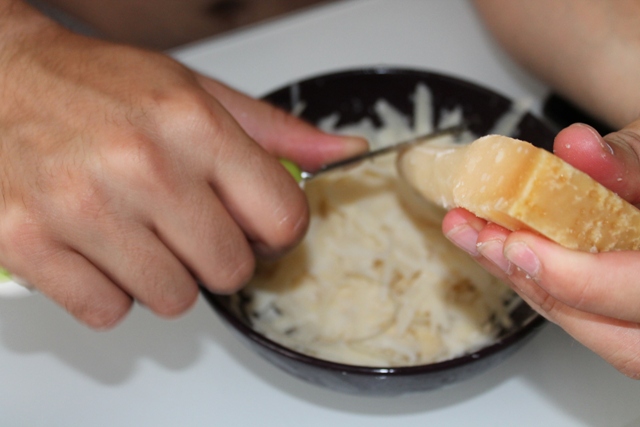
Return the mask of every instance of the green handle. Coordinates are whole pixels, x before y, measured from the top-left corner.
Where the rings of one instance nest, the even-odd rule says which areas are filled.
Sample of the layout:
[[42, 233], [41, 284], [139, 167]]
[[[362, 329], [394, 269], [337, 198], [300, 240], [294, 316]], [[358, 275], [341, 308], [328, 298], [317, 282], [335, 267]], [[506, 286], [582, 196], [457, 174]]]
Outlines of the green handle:
[[303, 180], [302, 175], [302, 170], [297, 164], [290, 160], [281, 158], [282, 159], [279, 159], [280, 162], [288, 172], [292, 175], [295, 180], [299, 183]]
[[0, 266], [0, 283], [12, 280], [12, 277], [10, 273], [4, 268]]

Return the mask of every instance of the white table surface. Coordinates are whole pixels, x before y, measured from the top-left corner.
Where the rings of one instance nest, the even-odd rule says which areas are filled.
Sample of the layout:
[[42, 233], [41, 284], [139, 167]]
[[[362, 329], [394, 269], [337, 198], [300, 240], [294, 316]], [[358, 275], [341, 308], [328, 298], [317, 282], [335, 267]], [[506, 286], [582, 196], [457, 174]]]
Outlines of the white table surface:
[[[67, 314], [39, 295], [27, 299], [0, 300], [0, 426], [337, 426], [547, 426], [640, 426], [640, 384], [624, 377], [554, 326], [548, 326], [532, 342], [502, 365], [464, 383], [443, 390], [394, 398], [367, 398], [344, 395], [309, 385], [284, 373], [243, 348], [201, 299], [193, 310], [177, 321], [160, 320], [139, 307], [116, 330], [97, 334], [77, 324]], [[541, 99], [546, 89], [517, 69], [490, 41], [477, 20], [470, 5], [464, 0], [349, 0], [318, 7], [245, 30], [176, 50], [171, 54], [186, 64], [257, 96], [290, 81], [335, 69], [382, 64], [423, 68], [445, 72], [481, 83], [515, 98]]]

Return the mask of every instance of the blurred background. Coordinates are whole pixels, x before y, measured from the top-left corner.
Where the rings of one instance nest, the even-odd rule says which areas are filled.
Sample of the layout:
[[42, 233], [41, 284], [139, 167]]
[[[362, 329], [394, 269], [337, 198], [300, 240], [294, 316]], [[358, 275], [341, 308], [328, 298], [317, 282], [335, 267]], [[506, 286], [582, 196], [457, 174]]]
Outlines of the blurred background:
[[75, 0], [30, 0], [38, 7], [45, 10], [70, 26], [110, 40], [134, 44], [148, 48], [160, 50], [170, 49], [193, 41], [236, 29], [298, 10], [323, 3], [327, 3], [334, 0], [103, 0], [97, 1]]
[[[26, 0], [74, 31], [116, 42], [121, 42], [159, 51], [169, 50], [199, 40], [231, 31], [307, 8], [340, 1], [341, 0], [101, 0], [97, 1], [75, 0]], [[543, 103], [543, 115], [556, 131], [576, 122], [588, 123], [604, 135], [612, 131], [608, 126], [587, 114], [565, 99], [552, 93]]]

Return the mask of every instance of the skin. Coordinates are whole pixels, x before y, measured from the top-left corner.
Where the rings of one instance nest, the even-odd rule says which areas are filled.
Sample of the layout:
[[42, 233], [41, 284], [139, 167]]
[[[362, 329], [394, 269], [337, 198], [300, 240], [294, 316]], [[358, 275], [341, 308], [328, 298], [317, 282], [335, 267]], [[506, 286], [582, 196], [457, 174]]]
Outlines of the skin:
[[198, 295], [197, 280], [215, 292], [231, 292], [244, 285], [253, 271], [256, 256], [277, 257], [295, 245], [303, 235], [309, 222], [305, 196], [276, 158], [287, 157], [310, 171], [328, 162], [363, 151], [367, 145], [362, 139], [331, 137], [276, 109], [188, 69], [162, 54], [96, 40], [70, 33], [20, 1], [0, 0], [0, 202], [0, 265], [23, 278], [90, 327], [106, 330], [121, 321], [135, 300], [161, 316], [177, 316], [192, 306]]
[[[640, 3], [635, 1], [557, 0], [525, 1], [475, 0], [476, 6], [497, 39], [522, 63], [575, 102], [623, 129], [603, 137], [588, 125], [576, 124], [561, 131], [555, 138], [555, 154], [585, 172], [633, 204], [640, 204], [640, 120], [635, 120], [640, 110], [640, 93], [629, 88], [637, 87], [637, 71], [640, 67], [640, 35], [637, 23], [640, 18]], [[636, 271], [640, 261], [640, 252], [628, 251], [593, 254], [569, 250], [531, 232], [512, 232], [475, 216], [464, 209], [453, 209], [443, 220], [443, 231], [451, 241], [466, 251], [489, 271], [501, 278], [541, 314], [561, 327], [620, 371], [631, 378], [640, 379], [640, 282]]]
[[496, 39], [513, 58], [559, 92], [616, 129], [623, 127], [640, 117], [640, 103], [632, 88], [637, 85], [637, 71], [640, 67], [640, 27], [637, 20], [640, 15], [640, 2], [633, 0], [538, 0], [534, 1], [520, 0], [473, 0], [479, 14]]

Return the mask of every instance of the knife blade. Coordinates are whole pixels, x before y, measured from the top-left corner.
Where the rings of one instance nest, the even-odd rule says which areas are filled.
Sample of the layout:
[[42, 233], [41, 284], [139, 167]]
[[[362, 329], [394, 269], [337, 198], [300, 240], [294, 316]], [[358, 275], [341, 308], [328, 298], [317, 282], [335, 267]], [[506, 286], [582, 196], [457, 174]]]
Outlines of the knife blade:
[[318, 170], [313, 172], [301, 170], [296, 164], [288, 160], [280, 159], [283, 166], [290, 172], [297, 182], [302, 183], [327, 172], [334, 171], [338, 169], [349, 167], [361, 162], [395, 151], [405, 148], [411, 145], [425, 143], [447, 135], [455, 136], [459, 135], [468, 128], [466, 124], [462, 124], [444, 128], [405, 140], [388, 145], [384, 147], [342, 160], [324, 165]]

